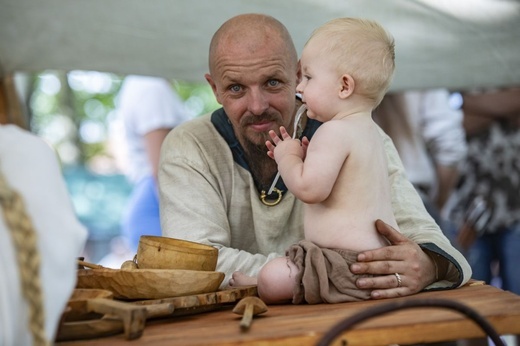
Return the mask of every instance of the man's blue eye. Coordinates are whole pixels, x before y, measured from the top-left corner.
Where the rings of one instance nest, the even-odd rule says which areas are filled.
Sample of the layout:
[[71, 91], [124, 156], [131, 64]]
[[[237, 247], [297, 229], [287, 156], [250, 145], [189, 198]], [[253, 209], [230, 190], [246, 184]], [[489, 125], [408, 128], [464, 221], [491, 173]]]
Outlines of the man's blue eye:
[[239, 92], [241, 89], [242, 88], [238, 85], [234, 85], [230, 87], [230, 90], [233, 92]]
[[277, 86], [279, 85], [279, 81], [277, 80], [269, 80], [268, 83], [269, 86]]

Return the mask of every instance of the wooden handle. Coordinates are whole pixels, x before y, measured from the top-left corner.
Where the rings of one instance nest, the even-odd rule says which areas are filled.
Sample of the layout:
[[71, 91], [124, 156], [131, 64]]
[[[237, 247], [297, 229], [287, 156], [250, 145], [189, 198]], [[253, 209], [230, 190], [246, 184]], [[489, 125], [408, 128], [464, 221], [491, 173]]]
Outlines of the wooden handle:
[[146, 320], [146, 307], [138, 306], [118, 301], [100, 298], [87, 300], [87, 310], [110, 315], [114, 315], [121, 319], [123, 323], [125, 336], [129, 341], [140, 337], [144, 329]]
[[244, 313], [240, 323], [240, 326], [242, 330], [248, 330], [252, 322], [254, 307], [251, 303], [250, 305], [247, 305], [244, 311]]
[[124, 331], [124, 325], [121, 320], [114, 318], [104, 318], [100, 319], [72, 322], [65, 322], [60, 325], [56, 338], [57, 342], [72, 340], [87, 339], [98, 338], [119, 333]]
[[86, 267], [93, 269], [108, 269], [104, 267], [103, 266], [87, 262], [82, 260], [78, 260], [78, 265]]
[[174, 305], [173, 303], [164, 303], [160, 304], [156, 304], [143, 306], [146, 308], [146, 315], [147, 319], [150, 318], [163, 317], [171, 315], [174, 311], [175, 310]]

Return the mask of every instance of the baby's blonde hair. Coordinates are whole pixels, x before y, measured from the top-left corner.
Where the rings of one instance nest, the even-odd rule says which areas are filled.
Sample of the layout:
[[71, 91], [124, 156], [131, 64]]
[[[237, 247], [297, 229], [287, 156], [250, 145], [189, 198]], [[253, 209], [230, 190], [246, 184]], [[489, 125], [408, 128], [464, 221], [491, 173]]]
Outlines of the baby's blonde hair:
[[395, 65], [395, 46], [393, 37], [380, 25], [376, 22], [368, 19], [350, 18], [337, 18], [326, 23], [313, 32], [306, 45], [317, 38], [323, 42], [322, 54], [327, 58], [337, 62], [337, 69], [340, 74], [348, 74], [352, 76], [356, 84], [355, 92], [374, 102], [374, 108], [380, 103], [390, 84], [393, 76]]

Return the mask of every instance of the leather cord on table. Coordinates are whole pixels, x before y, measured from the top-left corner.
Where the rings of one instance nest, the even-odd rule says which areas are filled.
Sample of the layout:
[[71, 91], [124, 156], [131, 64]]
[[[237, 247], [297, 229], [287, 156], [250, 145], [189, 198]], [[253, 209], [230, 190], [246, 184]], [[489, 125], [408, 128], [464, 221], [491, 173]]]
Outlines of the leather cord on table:
[[413, 308], [431, 307], [440, 308], [446, 308], [457, 311], [465, 315], [478, 324], [481, 329], [487, 334], [496, 346], [505, 346], [498, 333], [486, 319], [473, 309], [459, 302], [445, 299], [411, 299], [397, 301], [375, 306], [345, 319], [341, 321], [329, 330], [318, 343], [317, 346], [328, 346], [341, 334], [351, 328], [355, 325], [368, 319], [399, 310]]

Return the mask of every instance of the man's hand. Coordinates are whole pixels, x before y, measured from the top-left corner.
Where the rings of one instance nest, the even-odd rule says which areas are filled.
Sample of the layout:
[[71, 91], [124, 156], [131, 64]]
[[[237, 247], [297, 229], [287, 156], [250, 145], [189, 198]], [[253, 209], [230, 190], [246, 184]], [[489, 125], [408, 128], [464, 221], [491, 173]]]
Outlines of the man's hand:
[[383, 248], [361, 252], [358, 256], [358, 262], [351, 265], [351, 271], [356, 274], [371, 274], [377, 276], [357, 279], [356, 286], [361, 289], [373, 289], [371, 296], [374, 299], [378, 299], [405, 296], [417, 293], [436, 280], [435, 266], [432, 259], [414, 242], [410, 240], [381, 220], [376, 220], [376, 227], [379, 233], [389, 240], [391, 245]]

